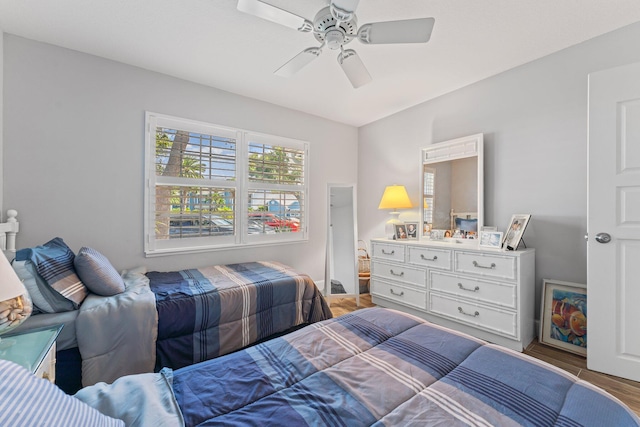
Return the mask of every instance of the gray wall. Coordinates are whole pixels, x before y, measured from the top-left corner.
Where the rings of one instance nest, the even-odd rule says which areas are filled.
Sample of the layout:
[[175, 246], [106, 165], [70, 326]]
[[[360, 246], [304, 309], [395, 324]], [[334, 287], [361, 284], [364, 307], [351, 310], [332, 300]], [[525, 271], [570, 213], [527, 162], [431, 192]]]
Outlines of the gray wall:
[[[477, 133], [485, 133], [485, 225], [495, 225], [504, 231], [514, 213], [529, 213], [533, 215], [524, 237], [527, 245], [536, 249], [536, 293], [538, 300], [543, 278], [586, 283], [586, 243], [584, 239], [587, 221], [587, 85], [588, 73], [624, 64], [640, 61], [640, 22], [508, 71], [365, 126], [359, 128], [359, 224], [360, 238], [382, 237], [388, 214], [376, 209], [385, 186], [394, 183], [405, 184], [415, 206], [420, 202], [420, 149], [434, 143]], [[415, 209], [402, 213], [400, 220], [418, 218]], [[406, 162], [413, 155], [415, 162]]]
[[[26, 247], [41, 244], [58, 235], [76, 252], [82, 246], [91, 246], [105, 254], [119, 270], [140, 265], [162, 271], [213, 264], [267, 259], [282, 261], [308, 274], [315, 280], [323, 280], [325, 259], [327, 182], [357, 182], [357, 129], [346, 125], [97, 57], [6, 34], [4, 38], [4, 208], [18, 209], [21, 228], [18, 238], [18, 247]], [[310, 229], [309, 242], [244, 250], [231, 249], [200, 254], [145, 258], [143, 252], [144, 110], [308, 141], [310, 145]]]

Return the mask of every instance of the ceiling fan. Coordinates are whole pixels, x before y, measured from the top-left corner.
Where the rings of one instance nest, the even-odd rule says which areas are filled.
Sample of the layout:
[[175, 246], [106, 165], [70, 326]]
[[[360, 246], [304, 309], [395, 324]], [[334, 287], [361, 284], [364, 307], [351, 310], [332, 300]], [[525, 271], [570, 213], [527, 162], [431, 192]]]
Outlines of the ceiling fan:
[[344, 46], [356, 38], [365, 44], [425, 43], [429, 41], [435, 22], [434, 18], [426, 18], [370, 23], [358, 27], [355, 12], [360, 0], [331, 0], [330, 4], [318, 12], [312, 22], [288, 11], [258, 0], [238, 0], [237, 8], [241, 11], [297, 30], [301, 32], [311, 32], [321, 46], [307, 48], [275, 71], [276, 76], [290, 77], [319, 56], [324, 46], [332, 50], [340, 50], [337, 59], [350, 82], [355, 89], [373, 80], [356, 52], [352, 49], [345, 49]]

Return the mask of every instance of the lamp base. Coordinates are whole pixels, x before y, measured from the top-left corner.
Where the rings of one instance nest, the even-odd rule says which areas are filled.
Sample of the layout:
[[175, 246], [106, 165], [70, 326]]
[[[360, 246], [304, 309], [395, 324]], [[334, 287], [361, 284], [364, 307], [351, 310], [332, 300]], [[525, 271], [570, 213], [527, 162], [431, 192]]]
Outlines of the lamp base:
[[26, 320], [31, 315], [33, 308], [32, 302], [25, 288], [24, 294], [18, 296], [4, 301], [0, 301], [0, 335], [4, 334], [14, 329]]
[[393, 211], [395, 212], [390, 212], [390, 215], [392, 215], [392, 218], [388, 220], [385, 224], [385, 237], [388, 239], [396, 240], [396, 225], [400, 225], [404, 223], [398, 219], [400, 212]]

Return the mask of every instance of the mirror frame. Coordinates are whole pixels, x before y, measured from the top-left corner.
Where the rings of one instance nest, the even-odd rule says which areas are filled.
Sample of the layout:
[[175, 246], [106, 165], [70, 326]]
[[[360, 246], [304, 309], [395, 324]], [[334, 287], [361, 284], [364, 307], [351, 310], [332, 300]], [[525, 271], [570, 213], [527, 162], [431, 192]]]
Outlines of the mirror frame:
[[432, 144], [432, 145], [421, 150], [421, 170], [420, 189], [421, 193], [420, 214], [421, 233], [422, 237], [430, 237], [424, 230], [424, 166], [430, 164], [471, 157], [477, 157], [477, 194], [478, 234], [484, 225], [484, 163], [483, 146], [484, 138], [482, 133], [446, 141]]

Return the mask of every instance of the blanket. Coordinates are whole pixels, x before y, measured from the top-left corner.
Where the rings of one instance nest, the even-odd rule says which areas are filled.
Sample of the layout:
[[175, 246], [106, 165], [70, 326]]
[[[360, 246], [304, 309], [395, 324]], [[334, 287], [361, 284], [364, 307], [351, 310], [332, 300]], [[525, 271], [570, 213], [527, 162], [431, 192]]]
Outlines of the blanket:
[[178, 368], [226, 354], [298, 326], [331, 318], [332, 314], [322, 295], [309, 276], [297, 272], [285, 265], [275, 262], [251, 262], [238, 264], [221, 265], [170, 272], [149, 272], [150, 286], [155, 296], [158, 315], [157, 368], [163, 367]]
[[147, 278], [142, 268], [126, 272], [122, 275], [126, 286], [125, 292], [110, 297], [106, 297], [90, 294], [80, 307], [75, 325], [78, 348], [82, 357], [82, 385], [86, 386], [101, 382], [111, 382], [124, 375], [153, 372], [155, 365], [155, 344], [157, 336], [158, 315], [156, 310], [154, 294], [150, 291]]
[[287, 335], [233, 354], [174, 371], [173, 390], [186, 425], [337, 426], [408, 426], [412, 425], [475, 426], [640, 426], [640, 419], [616, 398], [560, 369], [530, 357], [427, 322], [406, 314], [382, 308], [369, 308], [312, 325]]

